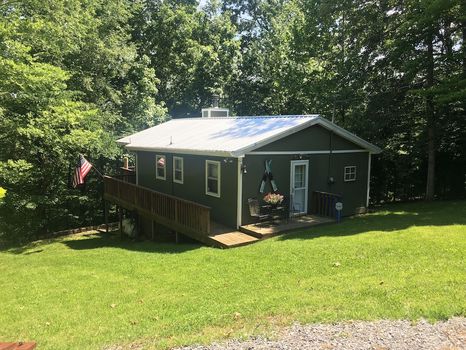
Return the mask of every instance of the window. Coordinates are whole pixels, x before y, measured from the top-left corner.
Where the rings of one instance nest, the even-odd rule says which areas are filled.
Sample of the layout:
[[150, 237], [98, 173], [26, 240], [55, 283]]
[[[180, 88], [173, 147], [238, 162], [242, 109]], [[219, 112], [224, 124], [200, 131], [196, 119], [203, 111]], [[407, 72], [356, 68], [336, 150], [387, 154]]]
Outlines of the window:
[[356, 180], [356, 166], [346, 166], [344, 169], [344, 180], [345, 182], [354, 181]]
[[184, 165], [183, 158], [179, 157], [173, 157], [173, 181], [176, 183], [183, 184], [184, 178]]
[[166, 180], [166, 157], [162, 155], [156, 155], [156, 179]]
[[220, 162], [214, 161], [206, 160], [206, 194], [211, 196], [220, 197], [220, 187], [221, 175]]

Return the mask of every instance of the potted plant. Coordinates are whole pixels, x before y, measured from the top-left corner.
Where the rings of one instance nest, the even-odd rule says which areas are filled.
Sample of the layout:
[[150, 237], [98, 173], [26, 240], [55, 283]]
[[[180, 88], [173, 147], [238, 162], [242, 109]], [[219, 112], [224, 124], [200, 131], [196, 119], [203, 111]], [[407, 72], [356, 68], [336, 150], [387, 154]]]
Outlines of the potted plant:
[[268, 193], [263, 197], [264, 202], [273, 207], [277, 207], [280, 203], [281, 204], [284, 198], [284, 196], [278, 193]]

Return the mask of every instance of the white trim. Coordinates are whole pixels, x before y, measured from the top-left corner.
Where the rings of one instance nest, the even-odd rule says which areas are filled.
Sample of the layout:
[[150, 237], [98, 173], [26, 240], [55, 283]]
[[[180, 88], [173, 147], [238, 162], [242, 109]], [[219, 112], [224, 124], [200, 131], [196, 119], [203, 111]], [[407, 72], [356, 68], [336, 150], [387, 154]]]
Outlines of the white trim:
[[[205, 160], [205, 194], [208, 195], [219, 198], [221, 197], [221, 161]], [[208, 164], [214, 164], [218, 166], [218, 180], [217, 178], [218, 184], [218, 193], [208, 192]]]
[[139, 181], [138, 176], [139, 172], [138, 171], [138, 154], [139, 153], [135, 152], [135, 176], [136, 174], [135, 179], [136, 185], [139, 185]]
[[371, 167], [371, 153], [369, 153], [368, 160], [368, 167], [367, 184], [367, 195], [366, 204], [366, 208], [369, 207], [370, 191], [370, 185]]
[[242, 163], [244, 159], [245, 158], [238, 158], [238, 165], [237, 174], [238, 178], [237, 185], [237, 228], [238, 230], [242, 223], [242, 196], [243, 180]]
[[[173, 156], [173, 182], [180, 184], [183, 184], [184, 182], [184, 158], [182, 157]], [[179, 160], [181, 161], [181, 180], [177, 180], [175, 175], [176, 165], [176, 161]]]
[[227, 151], [203, 150], [181, 149], [172, 148], [168, 147], [164, 148], [160, 147], [156, 148], [146, 147], [130, 146], [126, 146], [127, 149], [131, 151], [157, 152], [178, 154], [191, 155], [215, 156], [226, 157], [233, 157], [237, 158], [239, 156], [233, 156], [231, 152]]
[[313, 116], [316, 117], [308, 121], [298, 125], [285, 130], [281, 132], [266, 139], [236, 150], [230, 153], [234, 156], [240, 156], [245, 154], [253, 150], [264, 146], [278, 140], [290, 135], [307, 128], [316, 124], [321, 117]]
[[319, 116], [318, 124], [319, 124], [328, 129], [334, 132], [338, 135], [364, 148], [372, 153], [377, 154], [382, 152], [382, 149], [374, 145], [343, 128], [337, 125], [326, 119]]
[[[304, 208], [303, 212], [297, 213], [295, 215], [307, 214], [308, 210], [308, 203], [309, 181], [309, 160], [294, 160], [290, 161], [290, 200], [293, 200], [294, 194], [294, 173], [295, 165], [304, 165], [306, 166], [305, 177], [305, 189]], [[289, 205], [292, 205], [291, 201]]]
[[[355, 165], [351, 165], [349, 166], [345, 166], [344, 169], [344, 182], [352, 182], [356, 181], [357, 177], [357, 166]], [[353, 173], [351, 170], [353, 167], [354, 169], [354, 178], [350, 178], [348, 180], [346, 175], [352, 175]], [[347, 170], [348, 169], [351, 171], [347, 172]]]
[[333, 153], [331, 154], [353, 153], [365, 153], [369, 152], [368, 150], [364, 149], [356, 149], [354, 150], [330, 150], [308, 151], [266, 151], [250, 152], [246, 154], [249, 155], [283, 155], [316, 154], [328, 154]]
[[[155, 163], [155, 167], [156, 179], [161, 180], [166, 180], [167, 157], [164, 155], [156, 154]], [[158, 175], [158, 161], [160, 158], [164, 158], [164, 175], [163, 177]]]
[[[329, 121], [328, 120], [317, 115], [288, 116], [290, 117], [307, 117], [309, 120], [279, 133], [268, 138], [245, 146], [238, 149], [229, 151], [223, 150], [205, 150], [192, 148], [188, 149], [178, 149], [171, 146], [165, 147], [147, 147], [131, 146], [131, 135], [117, 140], [117, 142], [124, 145], [128, 150], [151, 151], [160, 151], [170, 153], [197, 154], [206, 155], [213, 155], [239, 157], [247, 153], [302, 130], [314, 125], [319, 125], [350, 141], [372, 153], [377, 154], [383, 152], [380, 148], [364, 140], [348, 131]], [[253, 118], [251, 117], [229, 117], [225, 119], [238, 118]], [[286, 116], [268, 116], [269, 118], [284, 117], [288, 117]], [[266, 118], [267, 116], [259, 116], [256, 118]], [[194, 118], [197, 119], [209, 119], [207, 118]], [[223, 118], [214, 118], [218, 120]]]

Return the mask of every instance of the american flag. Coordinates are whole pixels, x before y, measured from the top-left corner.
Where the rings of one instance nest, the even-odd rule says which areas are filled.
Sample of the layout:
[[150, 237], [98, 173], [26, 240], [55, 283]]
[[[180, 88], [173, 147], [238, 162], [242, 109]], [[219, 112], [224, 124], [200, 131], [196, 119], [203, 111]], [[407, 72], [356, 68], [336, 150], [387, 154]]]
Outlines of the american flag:
[[92, 168], [92, 164], [87, 161], [82, 155], [79, 155], [79, 159], [77, 165], [73, 174], [73, 179], [72, 184], [75, 189], [78, 185], [79, 185], [84, 183], [84, 179], [91, 169]]

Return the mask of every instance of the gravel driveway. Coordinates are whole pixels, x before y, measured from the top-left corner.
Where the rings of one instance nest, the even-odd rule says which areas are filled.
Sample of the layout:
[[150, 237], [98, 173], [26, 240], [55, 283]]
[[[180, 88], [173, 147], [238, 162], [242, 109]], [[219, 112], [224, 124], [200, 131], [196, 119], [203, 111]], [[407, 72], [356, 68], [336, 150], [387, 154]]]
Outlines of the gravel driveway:
[[288, 350], [316, 349], [323, 350], [355, 350], [372, 349], [377, 350], [388, 349], [399, 350], [434, 349], [449, 350], [466, 349], [466, 317], [456, 317], [447, 321], [431, 324], [424, 320], [414, 323], [403, 321], [349, 322], [333, 324], [322, 324], [302, 325], [296, 324], [287, 329], [274, 340], [258, 337], [243, 341], [229, 341], [225, 343], [214, 344], [207, 346], [190, 346], [177, 349], [188, 350], [251, 350], [255, 349]]

